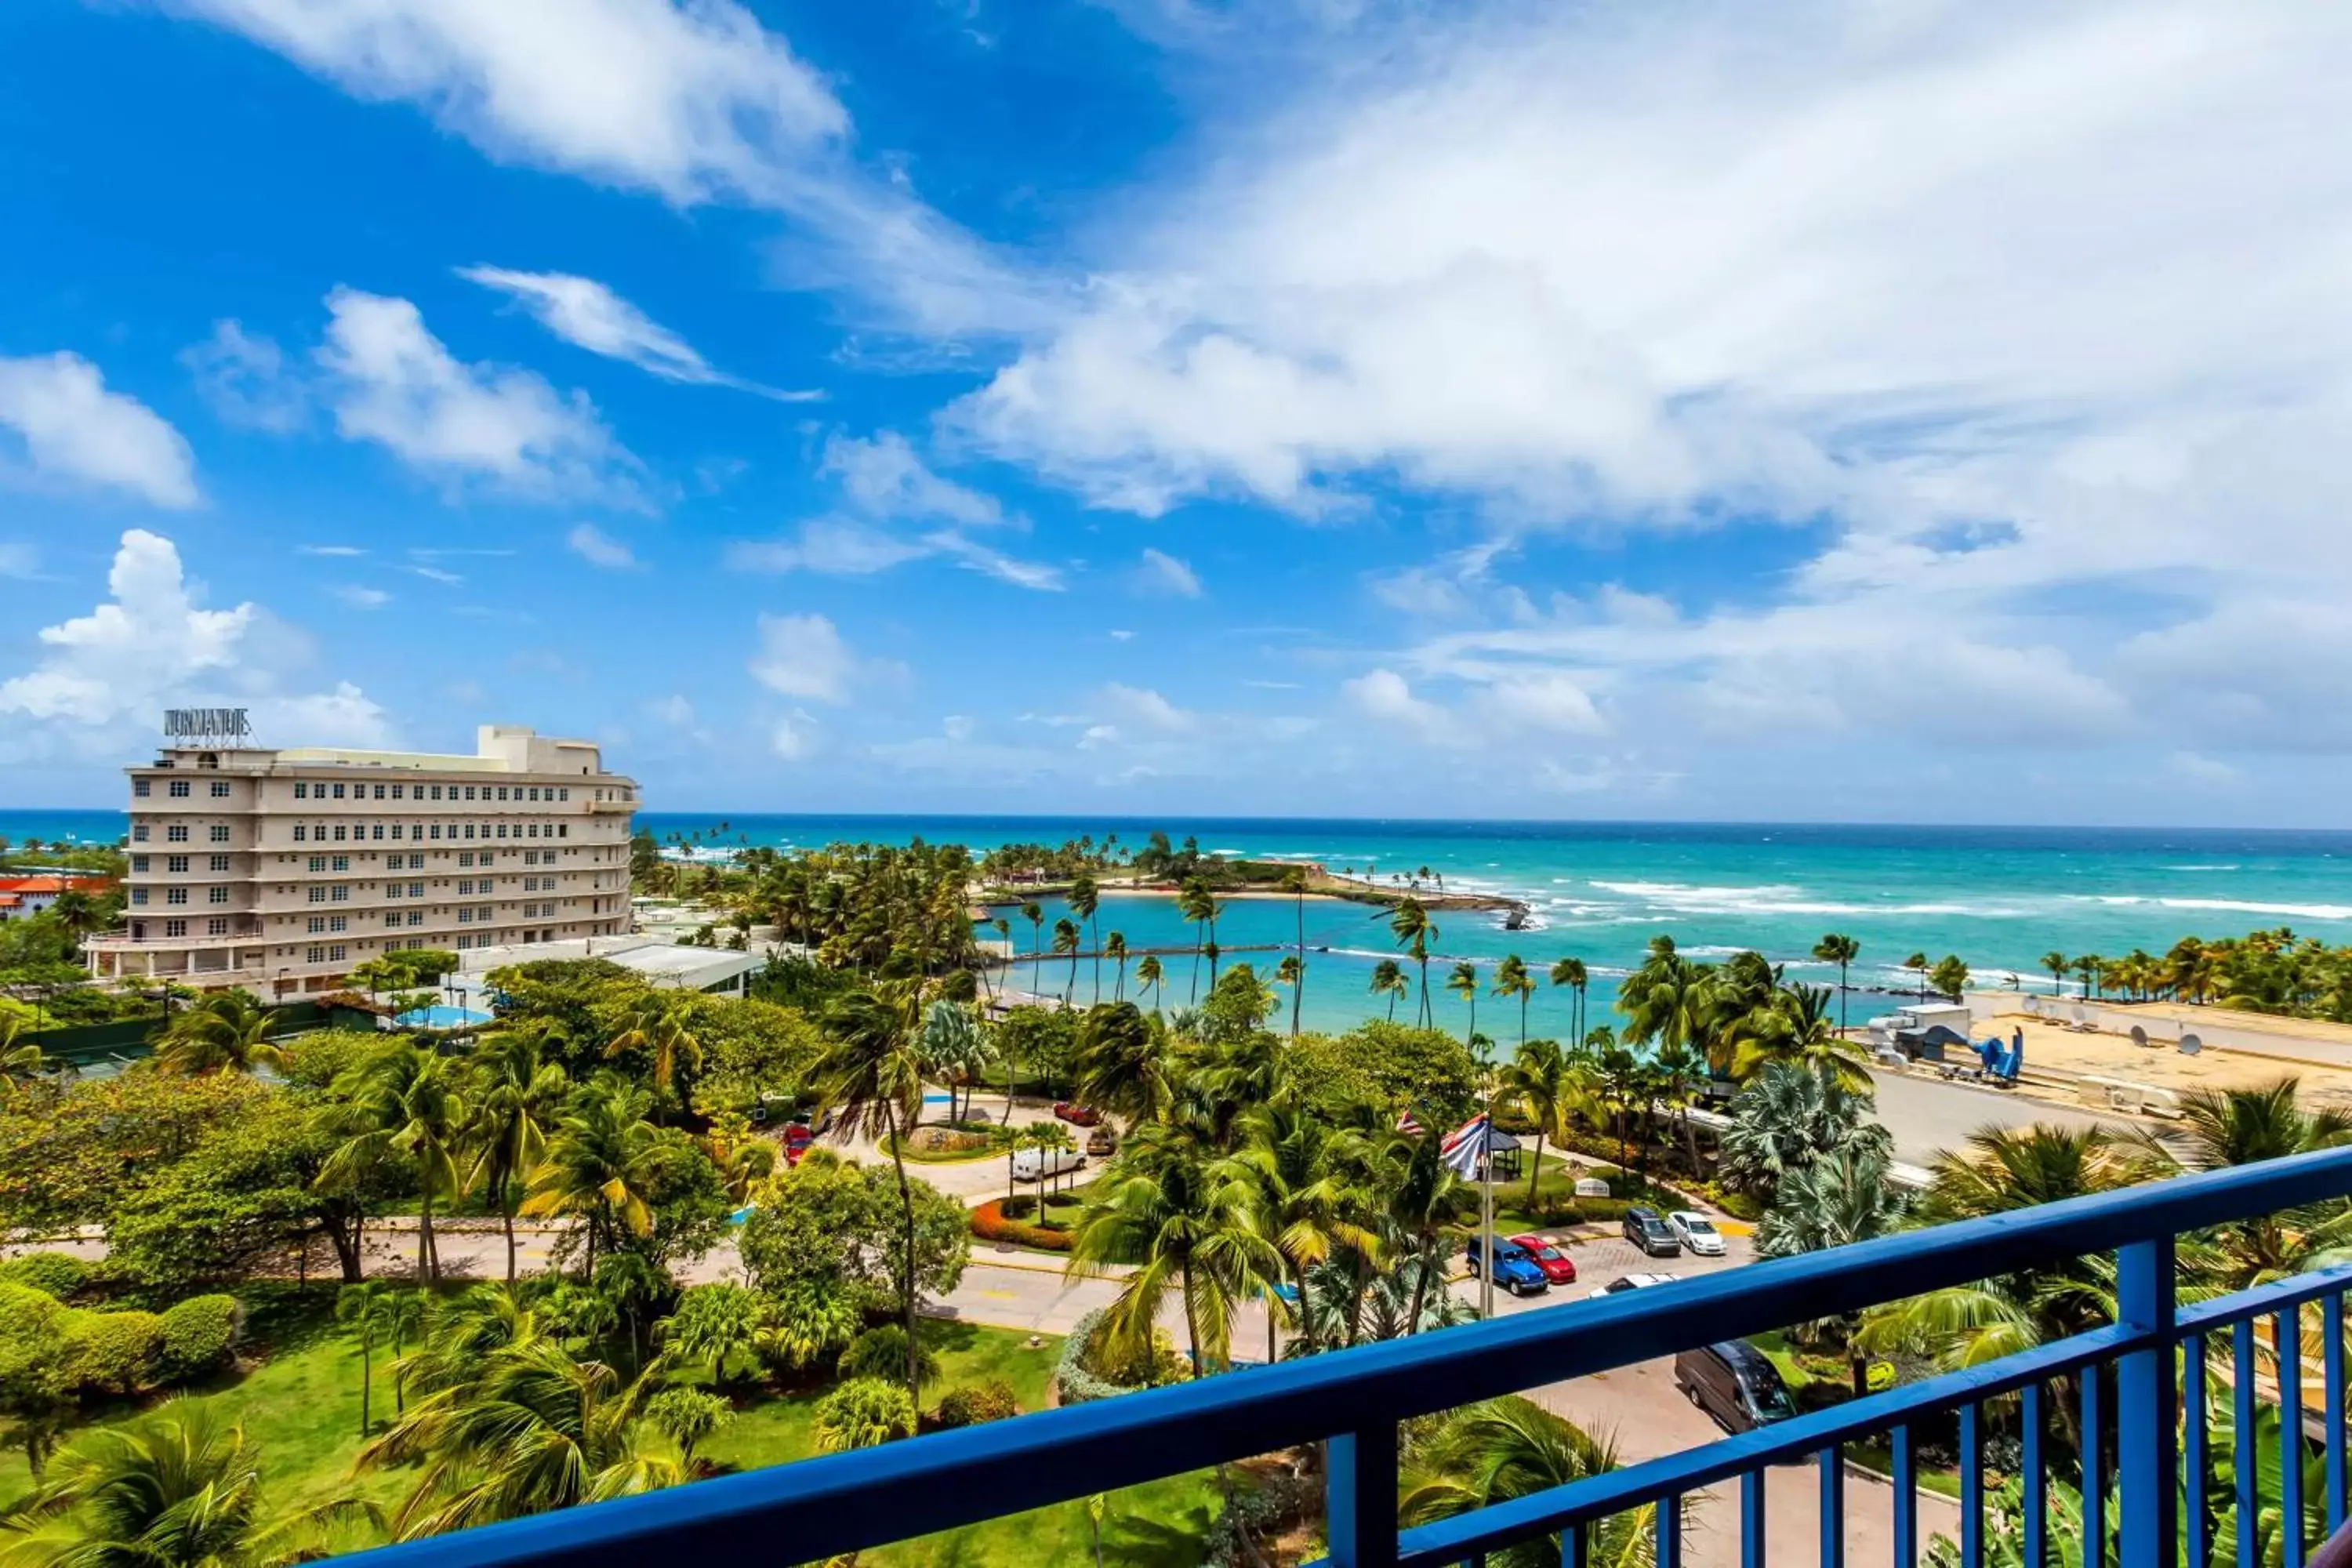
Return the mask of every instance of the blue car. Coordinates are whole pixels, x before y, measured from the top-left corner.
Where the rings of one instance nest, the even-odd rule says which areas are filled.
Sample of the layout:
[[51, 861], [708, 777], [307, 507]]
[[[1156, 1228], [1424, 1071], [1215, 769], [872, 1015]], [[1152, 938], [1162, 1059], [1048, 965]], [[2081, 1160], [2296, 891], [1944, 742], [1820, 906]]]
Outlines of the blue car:
[[[1530, 1257], [1526, 1248], [1509, 1241], [1498, 1240], [1496, 1244], [1494, 1282], [1515, 1295], [1530, 1296], [1548, 1292], [1549, 1282], [1538, 1264]], [[1467, 1244], [1466, 1261], [1473, 1277], [1482, 1274], [1482, 1238], [1474, 1237]]]

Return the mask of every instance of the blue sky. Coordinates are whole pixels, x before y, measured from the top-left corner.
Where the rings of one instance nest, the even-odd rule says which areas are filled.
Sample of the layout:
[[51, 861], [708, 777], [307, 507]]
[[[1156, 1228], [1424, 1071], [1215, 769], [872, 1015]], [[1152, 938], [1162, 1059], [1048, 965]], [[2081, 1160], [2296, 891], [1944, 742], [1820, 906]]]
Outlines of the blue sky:
[[1543, 5], [1393, 0], [21, 0], [0, 27], [0, 805], [110, 803], [164, 705], [247, 703], [269, 741], [461, 748], [486, 720], [602, 737], [659, 806], [2342, 825], [2352, 532], [2345, 528], [2352, 154], [2330, 130], [2352, 19], [2305, 5]]

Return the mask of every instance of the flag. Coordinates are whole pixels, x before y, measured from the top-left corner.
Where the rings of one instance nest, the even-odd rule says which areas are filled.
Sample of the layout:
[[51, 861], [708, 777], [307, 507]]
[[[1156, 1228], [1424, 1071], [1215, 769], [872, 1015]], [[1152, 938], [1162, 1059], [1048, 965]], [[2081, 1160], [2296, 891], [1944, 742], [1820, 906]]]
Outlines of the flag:
[[1465, 1178], [1474, 1177], [1478, 1172], [1482, 1159], [1487, 1153], [1489, 1120], [1485, 1113], [1475, 1116], [1445, 1138], [1441, 1146], [1441, 1162]]
[[1401, 1112], [1396, 1124], [1396, 1131], [1400, 1133], [1414, 1136], [1424, 1135], [1425, 1130], [1409, 1108]]

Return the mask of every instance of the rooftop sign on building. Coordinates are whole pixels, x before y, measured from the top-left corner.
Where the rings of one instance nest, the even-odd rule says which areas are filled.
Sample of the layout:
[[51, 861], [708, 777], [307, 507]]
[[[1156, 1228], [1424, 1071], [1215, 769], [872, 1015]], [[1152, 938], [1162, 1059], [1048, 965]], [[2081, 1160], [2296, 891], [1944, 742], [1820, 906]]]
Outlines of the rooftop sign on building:
[[250, 737], [252, 731], [246, 708], [196, 708], [193, 709], [169, 709], [164, 711], [163, 731], [166, 738], [179, 740], [238, 742]]

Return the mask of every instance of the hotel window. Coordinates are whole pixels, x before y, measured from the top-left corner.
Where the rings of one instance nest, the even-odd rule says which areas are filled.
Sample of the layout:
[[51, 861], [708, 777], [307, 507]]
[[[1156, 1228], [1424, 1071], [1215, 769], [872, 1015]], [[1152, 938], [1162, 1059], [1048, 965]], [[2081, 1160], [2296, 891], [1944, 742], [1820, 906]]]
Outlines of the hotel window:
[[391, 797], [394, 800], [401, 800], [405, 798], [405, 788], [404, 784], [396, 784], [391, 786]]
[[438, 825], [433, 825], [429, 830], [429, 836], [432, 840], [439, 840], [442, 837], [442, 827]]
[[469, 823], [464, 826], [464, 837], [468, 840], [476, 838], [476, 825]]
[[130, 893], [130, 900], [132, 905], [142, 906], [148, 902], [149, 889], [142, 887], [134, 887]]
[[334, 871], [341, 872], [350, 870], [350, 858], [346, 855], [332, 856], [331, 868]]
[[310, 934], [322, 934], [325, 930], [325, 916], [314, 916], [308, 919], [308, 931]]
[[378, 824], [373, 827], [373, 839], [381, 842], [385, 837], [385, 828], [383, 825]]
[[322, 886], [312, 886], [308, 890], [308, 901], [315, 903], [326, 901], [326, 889]]
[[457, 939], [456, 945], [458, 950], [471, 950], [473, 943], [473, 937], [469, 934], [461, 934]]
[[461, 896], [470, 896], [474, 890], [474, 884], [471, 879], [460, 880], [457, 884], [457, 891]]
[[184, 905], [188, 900], [188, 889], [183, 887], [174, 887], [166, 889], [166, 903], [172, 905]]
[[229, 921], [224, 917], [213, 917], [207, 922], [207, 934], [211, 936], [223, 936], [229, 934]]
[[508, 825], [504, 823], [497, 824], [497, 837], [505, 838], [508, 835]]
[[442, 786], [436, 784], [430, 787], [430, 800], [438, 801], [442, 798]]
[[310, 856], [307, 862], [307, 870], [314, 873], [325, 871], [327, 862], [326, 858], [322, 856]]
[[166, 827], [166, 842], [182, 843], [188, 841], [188, 828], [183, 825], [174, 825]]
[[559, 790], [558, 794], [559, 797], [562, 801], [568, 802], [569, 796], [568, 785]]
[[559, 824], [557, 827], [557, 834], [559, 837], [568, 838], [568, 825]]
[[293, 784], [293, 797], [297, 799], [307, 799], [309, 794], [307, 782], [298, 781]]
[[144, 873], [149, 869], [150, 857], [143, 855], [131, 857], [131, 869], [135, 873]]
[[[412, 927], [419, 926], [424, 923], [424, 913], [421, 910], [408, 912], [407, 919], [407, 924]], [[411, 943], [412, 948], [416, 944]]]
[[184, 937], [187, 931], [187, 921], [184, 919], [166, 920], [164, 934], [167, 938]]
[[185, 780], [174, 780], [170, 782], [167, 794], [173, 798], [184, 798], [190, 795], [190, 783]]
[[338, 842], [345, 841], [347, 836], [346, 829], [342, 825], [336, 825], [332, 830], [332, 838]]
[[226, 825], [215, 825], [208, 829], [208, 841], [214, 843], [228, 843], [231, 837], [231, 829]]
[[[463, 798], [467, 801], [472, 801], [476, 799], [476, 786], [467, 785], [464, 789]], [[456, 786], [452, 786], [454, 790]]]
[[214, 904], [226, 904], [229, 900], [230, 889], [226, 887], [216, 886], [208, 889], [208, 902]]
[[315, 963], [325, 962], [325, 950], [319, 946], [311, 946], [305, 949], [305, 963]]
[[343, 916], [334, 916], [329, 920], [329, 929], [331, 932], [341, 932], [347, 930], [348, 922], [348, 918]]
[[213, 798], [226, 798], [229, 796], [231, 790], [229, 784], [225, 781], [214, 781], [210, 787], [210, 793]]
[[308, 837], [306, 826], [302, 825], [296, 825], [291, 831], [294, 842], [306, 842]]
[[209, 857], [209, 868], [215, 872], [226, 872], [231, 869], [231, 857], [222, 854], [215, 854]]
[[150, 837], [150, 827], [146, 825], [142, 824], [133, 826], [131, 832], [131, 836], [134, 842], [148, 842]]
[[132, 785], [132, 793], [135, 798], [148, 798], [151, 795], [151, 787], [150, 781], [143, 779], [134, 780]]
[[479, 856], [478, 864], [483, 868], [492, 867], [494, 860], [494, 854], [489, 851], [482, 851]]
[[345, 885], [338, 885], [332, 888], [331, 894], [331, 900], [338, 902], [349, 901], [351, 889]]
[[389, 929], [398, 929], [402, 922], [400, 912], [393, 911], [385, 914], [383, 922], [385, 927]]
[[330, 948], [330, 962], [344, 962], [347, 958], [347, 947], [342, 944], [335, 944]]
[[462, 924], [471, 924], [474, 912], [469, 909], [460, 909], [457, 912], [457, 921]]
[[373, 786], [373, 799], [382, 800], [386, 798], [386, 786], [381, 783]]
[[402, 840], [404, 837], [403, 826], [394, 823], [391, 829], [391, 838], [396, 842]]
[[341, 799], [345, 797], [345, 787], [343, 784], [336, 783], [331, 787], [332, 797], [336, 799]]
[[401, 895], [401, 885], [397, 883], [386, 883], [383, 888], [383, 895], [389, 899], [398, 899]]
[[491, 893], [494, 889], [494, 879], [485, 878], [479, 881], [479, 890], [485, 894]]
[[189, 869], [189, 857], [183, 855], [167, 856], [166, 870], [172, 873], [184, 873]]
[[413, 899], [424, 897], [425, 887], [422, 882], [413, 882], [407, 885], [407, 895]]

